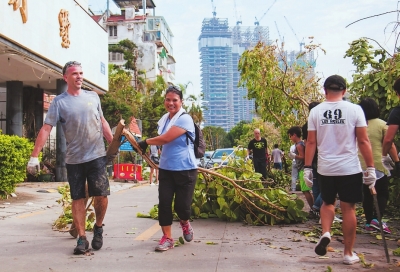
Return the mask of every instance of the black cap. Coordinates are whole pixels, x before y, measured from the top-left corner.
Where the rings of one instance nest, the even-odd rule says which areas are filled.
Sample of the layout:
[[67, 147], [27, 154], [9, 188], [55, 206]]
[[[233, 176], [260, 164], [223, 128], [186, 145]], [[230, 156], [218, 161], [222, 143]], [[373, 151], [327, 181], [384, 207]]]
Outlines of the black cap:
[[325, 89], [334, 90], [338, 90], [338, 91], [347, 89], [346, 88], [346, 83], [344, 78], [338, 75], [332, 75], [327, 78], [324, 83], [324, 87]]

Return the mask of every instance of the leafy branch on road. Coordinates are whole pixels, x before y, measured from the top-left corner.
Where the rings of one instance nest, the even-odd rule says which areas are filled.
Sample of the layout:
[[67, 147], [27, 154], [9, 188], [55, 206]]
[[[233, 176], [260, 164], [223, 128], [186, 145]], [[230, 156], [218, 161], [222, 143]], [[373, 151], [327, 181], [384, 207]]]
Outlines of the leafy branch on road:
[[[304, 206], [304, 202], [295, 195], [286, 193], [284, 186], [290, 185], [290, 178], [283, 175], [279, 177], [287, 179], [284, 181], [275, 180], [271, 179], [265, 183], [260, 180], [261, 174], [254, 172], [251, 160], [245, 161], [241, 158], [239, 159], [230, 159], [227, 167], [208, 169], [198, 168], [199, 172], [191, 205], [193, 218], [219, 218], [226, 221], [242, 221], [250, 225], [273, 225], [277, 223], [287, 223], [302, 222], [306, 220], [307, 213], [302, 210]], [[156, 204], [150, 211], [149, 215], [139, 214], [136, 216], [143, 217], [158, 218], [158, 207]]]

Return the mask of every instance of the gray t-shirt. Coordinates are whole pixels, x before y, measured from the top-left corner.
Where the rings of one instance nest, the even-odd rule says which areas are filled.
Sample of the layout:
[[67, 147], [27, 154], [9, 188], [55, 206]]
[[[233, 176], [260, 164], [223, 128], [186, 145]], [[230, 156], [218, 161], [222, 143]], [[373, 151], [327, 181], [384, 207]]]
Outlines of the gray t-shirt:
[[90, 161], [106, 155], [103, 137], [103, 132], [101, 118], [103, 114], [99, 97], [96, 92], [90, 91], [82, 90], [79, 96], [73, 96], [65, 92], [57, 96], [52, 102], [50, 106], [44, 123], [52, 126], [56, 126], [57, 122], [60, 122], [62, 128], [66, 139], [66, 163], [71, 164], [78, 164]]

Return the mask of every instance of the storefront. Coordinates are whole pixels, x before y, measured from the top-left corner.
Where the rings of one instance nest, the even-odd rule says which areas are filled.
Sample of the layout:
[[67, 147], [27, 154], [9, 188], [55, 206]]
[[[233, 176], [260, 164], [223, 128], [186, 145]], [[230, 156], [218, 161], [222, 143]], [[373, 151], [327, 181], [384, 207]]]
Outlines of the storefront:
[[[73, 60], [81, 62], [84, 73], [84, 88], [90, 89], [99, 93], [105, 93], [108, 88], [108, 36], [106, 31], [90, 17], [87, 0], [40, 1], [36, 0], [6, 0], [0, 2], [0, 130], [5, 134], [22, 136], [34, 139], [43, 123], [46, 98], [65, 92], [66, 85], [62, 77], [62, 68], [66, 62]], [[56, 135], [57, 148], [57, 157], [65, 147], [65, 142], [62, 135]], [[61, 130], [53, 129], [54, 133]]]

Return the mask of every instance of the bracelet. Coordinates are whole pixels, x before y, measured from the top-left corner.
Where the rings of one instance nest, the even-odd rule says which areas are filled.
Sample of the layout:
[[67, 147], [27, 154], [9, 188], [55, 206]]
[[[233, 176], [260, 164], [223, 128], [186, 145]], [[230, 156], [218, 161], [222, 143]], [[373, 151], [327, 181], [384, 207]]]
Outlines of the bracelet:
[[305, 168], [312, 168], [312, 166], [308, 165], [306, 166], [303, 167]]

